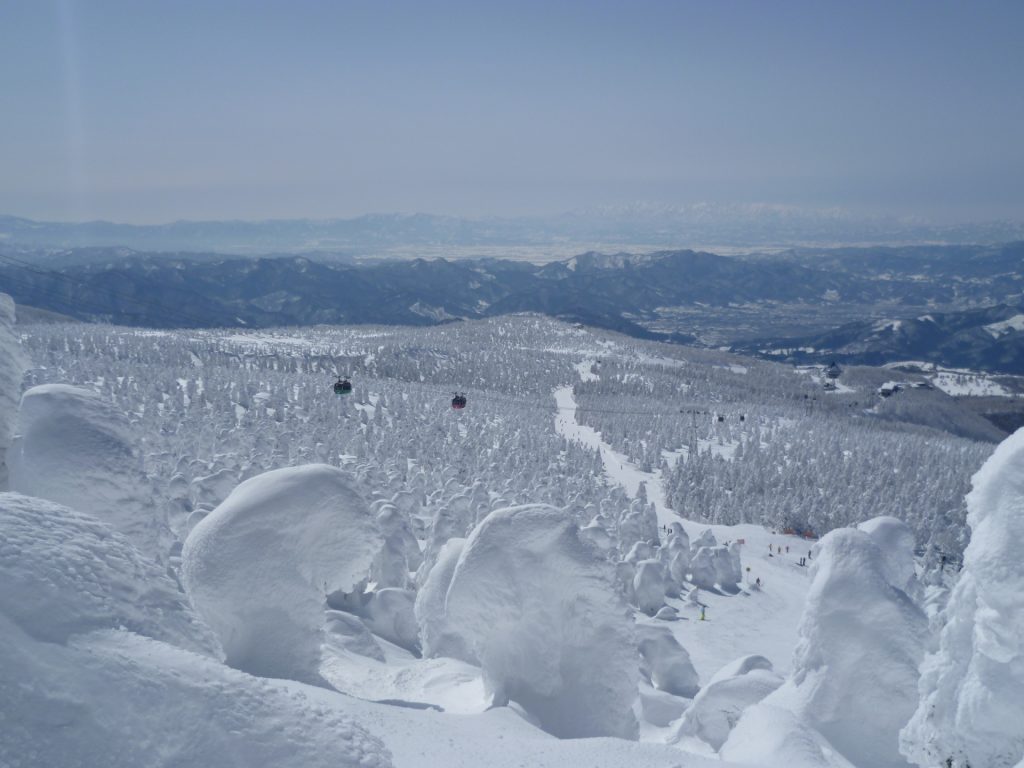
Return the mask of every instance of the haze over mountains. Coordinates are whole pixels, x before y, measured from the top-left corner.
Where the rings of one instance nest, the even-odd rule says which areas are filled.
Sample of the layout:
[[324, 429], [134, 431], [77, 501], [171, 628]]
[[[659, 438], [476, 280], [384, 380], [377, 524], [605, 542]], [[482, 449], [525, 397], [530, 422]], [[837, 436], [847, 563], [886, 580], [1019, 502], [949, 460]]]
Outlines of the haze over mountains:
[[695, 250], [664, 250], [644, 254], [591, 252], [542, 264], [497, 258], [359, 261], [334, 255], [243, 257], [214, 253], [154, 253], [119, 247], [51, 248], [0, 246], [0, 285], [21, 304], [79, 319], [158, 327], [267, 326], [366, 323], [424, 325], [531, 311], [642, 337], [739, 350], [800, 363], [832, 358], [874, 364], [912, 359], [1003, 373], [1024, 373], [1024, 327], [1012, 319], [1024, 312], [1024, 241], [1001, 245], [944, 245], [881, 247], [801, 248], [733, 257]]
[[[256, 221], [179, 221], [151, 226], [95, 221], [76, 223], [46, 222], [0, 215], [0, 242], [46, 248], [119, 245], [144, 251], [213, 251], [234, 254], [294, 253], [312, 251], [337, 251], [370, 256], [444, 245], [449, 256], [492, 248], [546, 248], [549, 256], [553, 247], [579, 245], [677, 247], [682, 243], [724, 247], [776, 247], [794, 244], [879, 243], [999, 243], [1024, 238], [1024, 224], [998, 221], [963, 224], [938, 224], [910, 218], [859, 215], [841, 208], [813, 208], [768, 204], [712, 204], [670, 205], [639, 203], [629, 205], [596, 207], [549, 216], [470, 218], [424, 214], [374, 214], [345, 219], [291, 219]], [[532, 260], [544, 260], [544, 249], [529, 252]]]

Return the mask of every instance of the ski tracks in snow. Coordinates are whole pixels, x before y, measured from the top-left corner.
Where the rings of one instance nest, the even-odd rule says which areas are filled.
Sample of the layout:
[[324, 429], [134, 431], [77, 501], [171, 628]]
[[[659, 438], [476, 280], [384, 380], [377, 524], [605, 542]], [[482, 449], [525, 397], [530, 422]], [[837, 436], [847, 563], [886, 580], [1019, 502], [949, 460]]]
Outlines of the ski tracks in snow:
[[[636, 498], [641, 483], [646, 484], [647, 500], [656, 506], [659, 525], [666, 525], [683, 519], [667, 506], [660, 471], [644, 472], [624, 455], [617, 452], [603, 440], [600, 433], [588, 426], [579, 423], [576, 416], [577, 405], [574, 397], [573, 386], [556, 387], [553, 392], [557, 408], [555, 419], [555, 431], [567, 439], [599, 451], [603, 462], [606, 479], [622, 487], [630, 498]], [[586, 360], [576, 366], [583, 380], [593, 380], [598, 378], [590, 369], [593, 361]]]

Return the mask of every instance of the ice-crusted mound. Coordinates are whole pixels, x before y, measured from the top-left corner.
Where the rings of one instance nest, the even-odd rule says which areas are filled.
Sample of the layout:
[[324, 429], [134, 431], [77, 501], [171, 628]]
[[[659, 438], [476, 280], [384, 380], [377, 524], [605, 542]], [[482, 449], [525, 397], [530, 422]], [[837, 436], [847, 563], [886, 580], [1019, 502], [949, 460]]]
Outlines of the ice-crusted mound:
[[445, 601], [448, 626], [461, 636], [482, 667], [485, 683], [496, 705], [516, 701], [549, 732], [560, 737], [612, 736], [635, 739], [639, 728], [631, 707], [637, 695], [637, 645], [625, 606], [615, 587], [613, 566], [595, 548], [579, 536], [577, 526], [565, 511], [545, 505], [528, 505], [494, 511], [472, 531], [455, 568]]
[[318, 669], [326, 594], [348, 592], [367, 576], [371, 564], [382, 545], [378, 522], [343, 470], [326, 465], [315, 464], [271, 471], [243, 482], [189, 533], [182, 551], [182, 578], [193, 603], [221, 640], [229, 665], [260, 676], [287, 678], [321, 684]]
[[717, 583], [724, 591], [735, 591], [739, 586], [743, 578], [740, 550], [740, 545], [735, 542], [727, 546], [722, 545], [712, 548]]
[[417, 655], [421, 652], [418, 624], [415, 617], [414, 606], [416, 595], [412, 590], [393, 588], [386, 588], [373, 592], [362, 613], [365, 623], [373, 633]]
[[894, 768], [908, 765], [898, 749], [898, 732], [917, 706], [918, 666], [923, 655], [927, 629], [927, 617], [904, 592], [890, 585], [888, 558], [869, 534], [853, 529], [837, 529], [823, 537], [810, 570], [811, 582], [801, 623], [791, 678], [764, 702], [789, 709], [820, 733], [852, 763], [877, 768]]
[[0, 765], [75, 768], [179, 768], [183, 766], [227, 766], [251, 768], [386, 768], [392, 764], [385, 746], [342, 711], [277, 682], [252, 677], [213, 660], [122, 630], [104, 630], [74, 639], [68, 647], [34, 640], [0, 614], [0, 645], [3, 649], [0, 682]]
[[699, 679], [686, 649], [678, 643], [671, 631], [664, 627], [642, 622], [637, 625], [638, 648], [641, 656], [641, 674], [657, 689], [673, 695], [692, 699], [700, 691]]
[[[694, 552], [689, 563], [692, 583], [700, 588], [711, 590], [717, 585], [726, 591], [735, 591], [742, 580], [742, 569], [739, 548], [735, 543], [730, 546], [720, 545], [702, 546]], [[682, 568], [680, 563], [676, 570], [680, 572]]]
[[125, 415], [99, 396], [85, 389], [59, 384], [35, 386], [25, 392], [21, 400], [15, 438], [8, 456], [11, 490], [63, 504], [103, 520], [128, 537], [147, 556], [164, 559], [173, 538], [161, 507], [153, 502], [151, 486], [144, 474]]
[[[762, 702], [752, 705], [745, 711], [719, 752], [721, 758], [731, 764], [758, 766], [783, 766], [787, 768], [856, 768], [834, 749], [823, 736], [803, 722], [791, 711]], [[873, 764], [864, 763], [865, 768]]]
[[219, 657], [220, 649], [211, 631], [198, 618], [173, 580], [154, 562], [142, 556], [126, 538], [101, 521], [53, 502], [12, 493], [0, 493], [0, 607], [0, 611], [32, 638], [52, 643], [64, 643], [74, 636], [100, 629], [121, 627], [193, 651]]
[[743, 657], [721, 669], [696, 696], [691, 707], [685, 712], [672, 740], [677, 742], [687, 737], [697, 737], [717, 750], [721, 749], [746, 709], [760, 701], [782, 685], [784, 679], [774, 672], [771, 662], [762, 656], [751, 655]]
[[410, 571], [419, 567], [422, 562], [422, 557], [408, 516], [393, 504], [383, 504], [377, 513], [377, 518], [384, 541], [384, 546], [375, 558], [371, 571], [371, 578], [380, 587], [406, 588], [410, 583]]
[[914, 533], [906, 523], [894, 517], [882, 516], [865, 521], [857, 526], [858, 530], [868, 533], [882, 551], [885, 561], [887, 578], [892, 585], [911, 595], [916, 591], [916, 579], [914, 557], [914, 551], [916, 544]]
[[448, 656], [475, 664], [479, 663], [460, 634], [449, 627], [445, 606], [448, 590], [458, 562], [466, 542], [462, 537], [448, 540], [439, 552], [436, 562], [416, 596], [414, 611], [420, 630], [420, 642], [424, 657]]
[[945, 610], [945, 622], [937, 651], [927, 657], [922, 666], [919, 707], [901, 735], [903, 753], [920, 765], [932, 766], [949, 760], [957, 768], [968, 765], [1003, 768], [1024, 763], [1024, 561], [1020, 552], [1024, 537], [1024, 428], [1004, 440], [973, 478], [973, 490], [966, 496], [971, 538], [964, 555], [963, 569]]
[[666, 593], [666, 569], [660, 562], [654, 559], [646, 559], [637, 562], [633, 582], [633, 591], [638, 609], [649, 615], [654, 615], [664, 604]]
[[710, 527], [701, 532], [701, 534], [690, 543], [692, 554], [696, 554], [699, 549], [706, 547], [713, 547], [719, 545]]
[[471, 499], [460, 496], [452, 499], [447, 503], [437, 508], [432, 521], [430, 535], [422, 555], [422, 562], [417, 573], [417, 582], [422, 584], [436, 562], [442, 547], [450, 538], [464, 538], [473, 524]]
[[638, 498], [631, 501], [628, 508], [620, 516], [617, 527], [620, 544], [624, 549], [636, 541], [651, 542], [657, 542], [659, 537], [657, 515], [654, 505], [646, 503], [645, 491], [641, 483], [641, 492]]
[[7, 295], [0, 292], [0, 491], [8, 489], [8, 476], [7, 455], [15, 422], [25, 361], [17, 336], [14, 331], [15, 315], [15, 306], [13, 300]]
[[693, 553], [689, 563], [690, 577], [693, 584], [701, 589], [712, 590], [717, 580], [717, 570], [715, 566], [715, 559], [711, 547], [701, 547]]

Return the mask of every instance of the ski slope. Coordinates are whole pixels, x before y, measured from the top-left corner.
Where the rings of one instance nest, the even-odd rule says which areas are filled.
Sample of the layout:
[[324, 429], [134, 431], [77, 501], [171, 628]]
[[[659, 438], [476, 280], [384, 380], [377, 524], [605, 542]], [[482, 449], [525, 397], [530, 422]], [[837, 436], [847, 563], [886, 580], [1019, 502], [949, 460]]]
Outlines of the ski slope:
[[[681, 620], [673, 626], [673, 633], [690, 654], [702, 679], [710, 678], [719, 668], [739, 657], [755, 653], [767, 656], [782, 673], [788, 670], [796, 639], [796, 630], [808, 587], [807, 570], [797, 564], [800, 558], [809, 554], [811, 544], [797, 536], [776, 534], [754, 525], [710, 526], [688, 520], [667, 506], [660, 471], [644, 472], [623, 455], [613, 450], [593, 428], [578, 423], [572, 385], [555, 388], [553, 395], [558, 408], [555, 418], [555, 430], [561, 435], [600, 453], [606, 480], [622, 487], [634, 499], [643, 483], [649, 501], [656, 506], [660, 526], [681, 522], [692, 540], [710, 528], [719, 542], [745, 540], [742, 553], [746, 586], [738, 595], [701, 592], [701, 602], [706, 605], [705, 615], [711, 620], [699, 621], [700, 608], [679, 599], [666, 601], [680, 612]], [[576, 369], [590, 374], [590, 360], [576, 365]], [[769, 554], [769, 545], [783, 552]], [[759, 577], [762, 583], [760, 589], [753, 586]]]

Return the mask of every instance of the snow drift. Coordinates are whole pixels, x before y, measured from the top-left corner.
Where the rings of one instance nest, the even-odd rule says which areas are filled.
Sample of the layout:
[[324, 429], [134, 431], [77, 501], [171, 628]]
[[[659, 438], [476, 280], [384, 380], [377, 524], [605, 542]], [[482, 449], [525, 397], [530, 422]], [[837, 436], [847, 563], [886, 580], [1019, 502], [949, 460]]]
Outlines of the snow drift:
[[0, 611], [32, 638], [51, 643], [64, 643], [72, 636], [106, 628], [122, 628], [214, 657], [221, 652], [211, 631], [198, 618], [173, 580], [154, 562], [142, 556], [127, 539], [99, 520], [55, 503], [14, 493], [1, 493], [0, 502]]
[[[778, 766], [788, 768], [854, 768], [853, 764], [837, 753], [822, 735], [802, 721], [791, 711], [762, 702], [749, 707], [744, 713], [720, 751], [721, 758], [729, 763], [757, 766]], [[863, 763], [863, 768], [874, 767], [869, 763]]]
[[528, 505], [492, 511], [470, 535], [456, 565], [445, 599], [447, 628], [458, 633], [482, 666], [485, 683], [496, 705], [517, 701], [547, 731], [560, 737], [613, 736], [636, 739], [638, 726], [631, 707], [637, 694], [637, 645], [624, 604], [615, 589], [613, 567], [579, 533], [568, 513], [546, 505]]
[[924, 661], [920, 683], [920, 705], [901, 735], [903, 753], [921, 765], [933, 765], [949, 759], [958, 768], [968, 765], [990, 768], [1008, 768], [1024, 761], [1024, 563], [1020, 551], [1024, 538], [1024, 428], [1005, 440], [973, 478], [973, 489], [967, 498], [971, 540], [965, 552], [962, 574], [948, 602], [938, 650]]
[[641, 656], [641, 674], [657, 689], [676, 696], [691, 698], [700, 690], [699, 679], [687, 651], [676, 639], [670, 630], [663, 626], [644, 622], [637, 625], [638, 648]]
[[446, 656], [479, 665], [479, 661], [467, 647], [463, 637], [449, 627], [445, 606], [448, 589], [466, 542], [463, 538], [448, 539], [439, 551], [436, 562], [417, 594], [414, 606], [415, 615], [420, 629], [421, 648], [425, 657]]
[[765, 699], [765, 703], [790, 709], [798, 719], [817, 729], [849, 762], [874, 768], [907, 766], [898, 749], [898, 732], [917, 706], [915, 693], [920, 659], [923, 655], [927, 624], [926, 616], [906, 594], [889, 583], [890, 564], [887, 556], [868, 533], [853, 529], [838, 529], [823, 537], [810, 570], [812, 581], [800, 626], [792, 677], [778, 690]]
[[686, 737], [696, 737], [707, 743], [716, 750], [720, 750], [746, 709], [765, 698], [783, 683], [783, 679], [775, 673], [770, 662], [762, 656], [751, 655], [741, 658], [720, 670], [696, 696], [691, 707], [685, 712], [672, 740], [677, 742]]
[[323, 685], [318, 669], [326, 594], [351, 590], [366, 576], [374, 557], [383, 546], [375, 516], [351, 485], [347, 474], [336, 467], [315, 464], [271, 471], [245, 481], [191, 531], [182, 550], [182, 576], [191, 600], [222, 641], [229, 665], [256, 675], [289, 678]]
[[22, 396], [15, 437], [9, 456], [11, 490], [63, 504], [103, 520], [128, 537], [146, 555], [161, 560], [165, 558], [173, 538], [166, 521], [153, 501], [151, 487], [144, 474], [125, 415], [109, 403], [88, 390], [61, 384], [49, 384], [30, 388]]
[[177, 768], [181, 766], [243, 766], [247, 768], [387, 768], [391, 759], [380, 741], [339, 710], [312, 701], [300, 691], [287, 689], [280, 683], [255, 678], [210, 659], [122, 630], [101, 630], [74, 639], [68, 646], [35, 641], [0, 613], [0, 639], [5, 659], [0, 669], [0, 765], [125, 768]]

